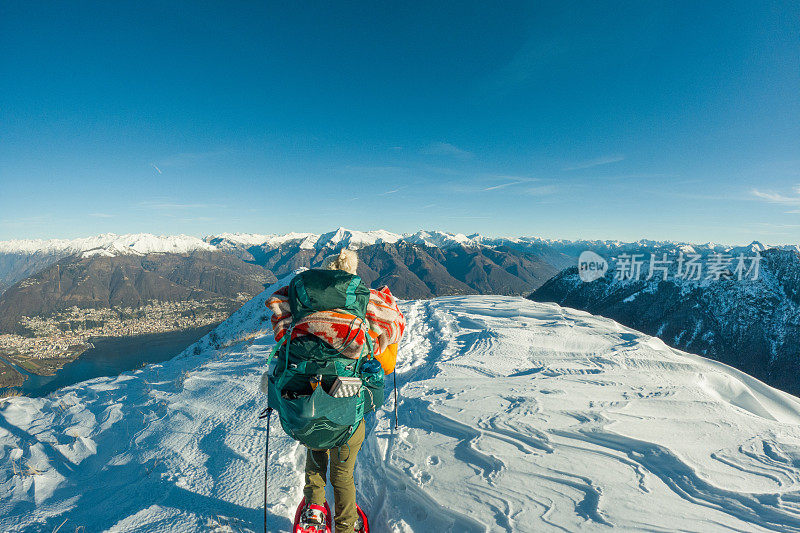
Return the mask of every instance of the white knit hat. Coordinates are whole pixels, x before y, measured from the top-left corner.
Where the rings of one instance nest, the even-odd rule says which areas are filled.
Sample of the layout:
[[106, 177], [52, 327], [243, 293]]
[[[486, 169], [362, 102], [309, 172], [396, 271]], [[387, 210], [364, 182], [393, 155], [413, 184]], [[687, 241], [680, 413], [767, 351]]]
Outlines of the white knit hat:
[[342, 249], [339, 253], [325, 257], [322, 262], [322, 268], [332, 270], [342, 270], [354, 275], [357, 273], [358, 261], [357, 253], [353, 250], [347, 249]]

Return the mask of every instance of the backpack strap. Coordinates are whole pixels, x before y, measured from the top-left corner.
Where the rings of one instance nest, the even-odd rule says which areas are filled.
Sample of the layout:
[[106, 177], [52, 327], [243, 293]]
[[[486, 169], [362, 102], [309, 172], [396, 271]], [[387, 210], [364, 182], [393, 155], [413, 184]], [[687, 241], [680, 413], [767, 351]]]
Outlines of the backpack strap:
[[[302, 277], [298, 276], [296, 280], [294, 280], [294, 285], [295, 291], [297, 298], [302, 304], [308, 308], [312, 308], [312, 303], [309, 298]], [[293, 312], [292, 317], [292, 325], [297, 321], [297, 318]]]
[[[285, 340], [285, 362], [284, 369], [276, 385], [278, 391], [282, 391], [287, 383], [290, 375], [289, 371], [289, 351], [291, 340], [291, 335], [295, 325], [293, 323], [282, 339], [283, 343]], [[281, 346], [280, 342], [273, 350], [276, 352]]]
[[369, 334], [366, 334], [366, 342], [359, 356], [355, 369], [355, 373], [358, 375], [360, 371], [363, 360], [364, 352], [367, 351], [371, 356], [373, 352], [374, 346], [372, 340]]
[[[348, 308], [353, 305], [356, 301], [356, 289], [362, 282], [361, 276], [354, 275], [348, 286], [346, 290], [346, 297], [345, 304]], [[365, 319], [365, 317], [358, 317], [360, 318]]]
[[284, 335], [280, 341], [274, 346], [269, 355], [267, 361], [267, 367], [270, 364], [272, 359], [279, 350], [282, 345], [286, 342], [286, 336]]

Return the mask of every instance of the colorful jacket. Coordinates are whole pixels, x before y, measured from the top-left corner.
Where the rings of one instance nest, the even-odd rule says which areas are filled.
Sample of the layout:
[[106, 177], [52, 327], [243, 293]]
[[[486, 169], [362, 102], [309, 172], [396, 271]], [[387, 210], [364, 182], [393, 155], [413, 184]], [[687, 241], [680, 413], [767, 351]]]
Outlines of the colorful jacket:
[[[317, 336], [348, 358], [357, 359], [362, 351], [368, 334], [372, 340], [373, 352], [367, 356], [374, 356], [381, 364], [386, 374], [391, 373], [394, 369], [397, 351], [397, 344], [402, 336], [405, 328], [405, 319], [388, 287], [370, 290], [365, 322], [353, 315], [339, 310], [321, 311], [310, 314], [293, 326], [291, 340], [307, 335]], [[287, 286], [276, 291], [265, 303], [273, 311], [272, 325], [276, 341], [280, 342], [290, 328], [292, 321]]]

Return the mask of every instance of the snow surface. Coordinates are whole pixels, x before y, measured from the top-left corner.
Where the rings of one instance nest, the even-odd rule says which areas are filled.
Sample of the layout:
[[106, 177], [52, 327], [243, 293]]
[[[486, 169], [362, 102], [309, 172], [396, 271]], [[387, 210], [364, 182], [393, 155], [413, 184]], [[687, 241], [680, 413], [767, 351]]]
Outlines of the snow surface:
[[177, 253], [185, 253], [197, 250], [215, 251], [216, 247], [196, 237], [184, 235], [170, 236], [164, 235], [158, 236], [144, 233], [120, 235], [109, 233], [85, 238], [40, 240], [42, 239], [0, 241], [0, 253], [12, 254], [17, 253], [70, 254], [81, 253], [85, 256], [99, 255], [112, 256], [124, 254]]
[[[375, 532], [502, 531], [723, 531], [800, 531], [800, 401], [724, 365], [669, 348], [661, 341], [587, 313], [512, 297], [460, 296], [402, 303], [408, 326], [399, 352], [400, 428], [392, 430], [391, 401], [369, 421], [370, 433], [359, 456], [356, 478], [361, 501]], [[11, 398], [0, 411], [0, 531], [18, 531], [82, 531], [261, 531], [265, 425], [256, 418], [266, 402], [257, 385], [273, 342], [264, 301], [277, 284], [249, 302], [215, 330], [173, 360], [112, 378], [99, 378], [63, 389], [46, 399]], [[273, 416], [269, 463], [269, 531], [288, 531], [295, 506], [301, 497], [303, 450], [285, 435]]]

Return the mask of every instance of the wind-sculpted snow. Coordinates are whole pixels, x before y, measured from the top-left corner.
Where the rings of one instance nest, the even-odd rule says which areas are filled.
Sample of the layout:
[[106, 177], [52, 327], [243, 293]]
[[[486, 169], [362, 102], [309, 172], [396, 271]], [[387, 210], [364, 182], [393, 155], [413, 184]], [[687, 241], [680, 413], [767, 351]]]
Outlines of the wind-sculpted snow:
[[[511, 297], [465, 296], [403, 303], [408, 325], [398, 369], [400, 427], [394, 431], [389, 378], [386, 407], [369, 420], [370, 433], [359, 457], [356, 475], [361, 503], [371, 517], [374, 532], [511, 531], [800, 531], [800, 401], [722, 364], [668, 348], [663, 342], [587, 313]], [[0, 411], [0, 530], [5, 531], [121, 531], [261, 531], [265, 426], [256, 418], [265, 401], [257, 385], [272, 343], [264, 300], [272, 286], [197, 344], [173, 360], [118, 377], [91, 380], [42, 399], [13, 398]], [[303, 449], [285, 436], [273, 418], [269, 465], [269, 531], [288, 531], [295, 506], [301, 497]]]

